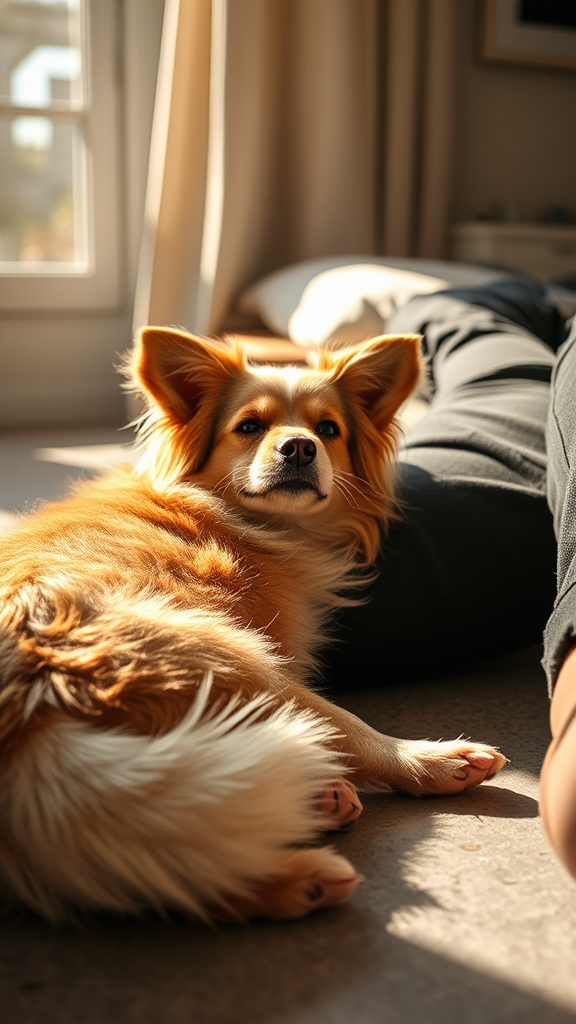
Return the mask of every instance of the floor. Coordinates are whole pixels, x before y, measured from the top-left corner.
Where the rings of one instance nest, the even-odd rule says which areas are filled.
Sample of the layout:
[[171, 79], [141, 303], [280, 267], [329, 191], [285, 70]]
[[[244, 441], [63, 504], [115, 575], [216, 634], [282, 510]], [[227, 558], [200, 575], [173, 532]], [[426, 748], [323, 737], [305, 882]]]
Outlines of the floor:
[[[537, 648], [530, 648], [460, 676], [385, 690], [349, 693], [343, 703], [379, 729], [408, 737], [450, 738], [462, 734], [500, 745], [511, 762], [494, 781], [459, 797], [416, 800], [392, 794], [365, 794], [365, 813], [352, 829], [334, 840], [366, 878], [351, 902], [296, 923], [207, 928], [180, 921], [102, 921], [90, 928], [55, 930], [31, 917], [0, 917], [0, 1014], [3, 1024], [229, 1024], [373, 1024], [405, 1022], [558, 1024], [576, 1020], [576, 886], [550, 852], [538, 815], [538, 774], [548, 737], [545, 685]], [[107, 429], [60, 431], [0, 436], [0, 507], [7, 512], [29, 510], [37, 500], [58, 497], [68, 477], [91, 473], [95, 466], [116, 457], [127, 435]]]

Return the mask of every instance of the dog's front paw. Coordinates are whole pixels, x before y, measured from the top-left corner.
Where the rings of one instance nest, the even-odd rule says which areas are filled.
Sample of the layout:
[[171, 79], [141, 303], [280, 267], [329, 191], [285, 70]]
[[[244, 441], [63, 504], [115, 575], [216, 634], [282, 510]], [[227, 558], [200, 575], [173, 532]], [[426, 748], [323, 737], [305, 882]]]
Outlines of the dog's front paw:
[[468, 788], [476, 786], [495, 775], [508, 760], [494, 747], [462, 740], [434, 742], [424, 741], [404, 741], [400, 751], [400, 756], [402, 763], [402, 779], [393, 787], [418, 796], [456, 794]]

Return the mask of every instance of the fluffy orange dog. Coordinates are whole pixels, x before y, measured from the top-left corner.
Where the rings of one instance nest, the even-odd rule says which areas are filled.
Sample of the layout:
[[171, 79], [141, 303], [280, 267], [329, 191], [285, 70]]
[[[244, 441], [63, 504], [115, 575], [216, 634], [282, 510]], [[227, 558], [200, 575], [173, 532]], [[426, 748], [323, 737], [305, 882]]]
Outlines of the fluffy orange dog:
[[381, 529], [392, 514], [391, 467], [397, 432], [395, 413], [419, 379], [418, 337], [383, 337], [344, 351], [321, 354], [318, 370], [247, 366], [241, 350], [228, 343], [203, 341], [175, 330], [148, 328], [141, 333], [132, 362], [132, 377], [148, 398], [140, 464], [80, 485], [68, 500], [43, 508], [5, 536], [0, 554], [0, 878], [3, 889], [53, 921], [77, 910], [138, 911], [146, 907], [171, 908], [202, 917], [296, 917], [350, 895], [359, 881], [352, 866], [328, 847], [312, 846], [319, 834], [355, 818], [361, 809], [353, 783], [369, 783], [417, 794], [457, 792], [496, 773], [505, 760], [494, 748], [463, 742], [409, 742], [382, 735], [308, 688], [316, 650], [329, 610], [342, 603], [378, 549]]

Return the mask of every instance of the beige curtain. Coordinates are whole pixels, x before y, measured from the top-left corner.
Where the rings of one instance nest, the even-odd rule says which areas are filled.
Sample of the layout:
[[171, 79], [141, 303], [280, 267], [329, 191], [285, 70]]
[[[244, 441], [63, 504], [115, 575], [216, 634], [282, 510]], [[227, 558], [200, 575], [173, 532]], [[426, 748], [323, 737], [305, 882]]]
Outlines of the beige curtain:
[[176, 323], [203, 335], [240, 324], [233, 304], [242, 288], [269, 271], [298, 260], [333, 255], [443, 255], [450, 182], [451, 148], [452, 59], [456, 0], [167, 0], [151, 151], [145, 223], [135, 309], [135, 323]]

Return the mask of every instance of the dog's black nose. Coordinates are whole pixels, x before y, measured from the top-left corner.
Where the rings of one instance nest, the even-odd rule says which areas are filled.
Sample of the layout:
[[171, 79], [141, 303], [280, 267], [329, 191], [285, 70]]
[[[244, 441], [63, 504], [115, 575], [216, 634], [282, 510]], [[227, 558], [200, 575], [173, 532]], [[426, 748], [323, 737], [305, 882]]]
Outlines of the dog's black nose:
[[310, 464], [316, 456], [317, 449], [314, 441], [307, 437], [301, 436], [293, 436], [285, 439], [276, 446], [278, 452], [289, 464], [297, 466], [304, 466]]

